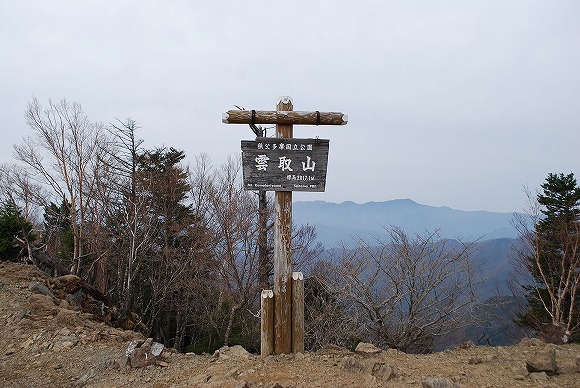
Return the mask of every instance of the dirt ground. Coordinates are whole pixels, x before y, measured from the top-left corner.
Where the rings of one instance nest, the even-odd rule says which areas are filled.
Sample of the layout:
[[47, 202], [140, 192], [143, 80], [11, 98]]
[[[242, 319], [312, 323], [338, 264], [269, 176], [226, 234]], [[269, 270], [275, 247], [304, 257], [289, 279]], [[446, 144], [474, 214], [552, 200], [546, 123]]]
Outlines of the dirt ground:
[[[133, 368], [126, 361], [125, 352], [130, 341], [141, 338], [137, 332], [119, 330], [93, 320], [92, 315], [77, 311], [65, 300], [56, 300], [30, 289], [34, 282], [50, 285], [49, 279], [32, 266], [0, 262], [0, 387], [239, 387], [512, 387], [580, 387], [580, 344], [552, 345], [529, 339], [516, 346], [504, 347], [473, 346], [468, 344], [455, 349], [428, 355], [413, 355], [387, 349], [377, 354], [358, 354], [331, 345], [315, 353], [263, 357], [252, 355], [237, 347], [227, 348], [214, 355], [182, 354], [165, 350], [157, 364], [142, 368]], [[554, 351], [557, 372], [529, 372], [526, 366], [530, 359]]]

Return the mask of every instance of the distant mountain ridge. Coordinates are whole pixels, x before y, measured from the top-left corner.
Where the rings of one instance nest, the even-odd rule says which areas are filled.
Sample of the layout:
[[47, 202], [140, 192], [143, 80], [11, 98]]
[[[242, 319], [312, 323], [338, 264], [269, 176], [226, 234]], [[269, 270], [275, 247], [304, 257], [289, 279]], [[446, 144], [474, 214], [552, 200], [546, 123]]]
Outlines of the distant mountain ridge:
[[517, 238], [517, 232], [512, 223], [515, 213], [505, 213], [481, 211], [465, 211], [453, 209], [446, 207], [437, 207], [420, 204], [410, 199], [397, 199], [381, 202], [370, 202], [359, 204], [349, 201], [340, 204], [322, 201], [298, 201], [293, 203], [293, 222], [295, 226], [306, 224], [315, 226], [318, 233], [318, 239], [327, 249], [343, 243], [352, 246], [354, 238], [383, 238], [387, 235], [385, 228], [392, 226], [397, 226], [409, 233], [439, 230], [443, 238], [460, 239], [469, 241], [476, 240], [488, 240], [502, 238]]

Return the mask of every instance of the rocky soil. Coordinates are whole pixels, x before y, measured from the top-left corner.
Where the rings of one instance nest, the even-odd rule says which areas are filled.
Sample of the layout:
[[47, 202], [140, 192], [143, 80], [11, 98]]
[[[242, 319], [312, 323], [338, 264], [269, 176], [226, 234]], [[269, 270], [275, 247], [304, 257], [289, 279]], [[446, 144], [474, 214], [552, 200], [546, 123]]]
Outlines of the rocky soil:
[[148, 360], [146, 367], [134, 367], [126, 355], [128, 346], [144, 340], [138, 333], [116, 329], [93, 319], [93, 315], [78, 309], [70, 295], [63, 291], [62, 283], [39, 272], [36, 267], [2, 262], [0, 266], [0, 387], [240, 387], [514, 387], [580, 387], [580, 344], [556, 345], [546, 344], [536, 339], [527, 339], [515, 347], [488, 347], [465, 344], [455, 349], [429, 355], [413, 355], [391, 350], [382, 351], [368, 344], [353, 352], [333, 346], [311, 353], [262, 357], [248, 353], [238, 346], [220, 349], [213, 355], [182, 354], [166, 349], [157, 357]]

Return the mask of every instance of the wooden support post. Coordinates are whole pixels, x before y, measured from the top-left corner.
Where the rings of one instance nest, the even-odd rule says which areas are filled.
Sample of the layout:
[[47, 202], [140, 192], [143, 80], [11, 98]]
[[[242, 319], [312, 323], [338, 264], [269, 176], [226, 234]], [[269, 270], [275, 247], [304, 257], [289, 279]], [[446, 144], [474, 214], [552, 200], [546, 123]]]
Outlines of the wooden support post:
[[274, 294], [272, 290], [263, 290], [261, 294], [261, 356], [267, 356], [274, 353]]
[[304, 278], [302, 272], [293, 272], [292, 279], [292, 353], [304, 353]]
[[[292, 253], [291, 248], [292, 224], [292, 191], [276, 191], [275, 196], [274, 247], [274, 304], [275, 308], [274, 323], [275, 346], [273, 351], [277, 354], [292, 352], [291, 335], [291, 321], [292, 317], [291, 306]], [[276, 124], [276, 138], [293, 138], [293, 126], [286, 124]], [[290, 97], [281, 97], [277, 105], [277, 111], [292, 111], [293, 107]]]

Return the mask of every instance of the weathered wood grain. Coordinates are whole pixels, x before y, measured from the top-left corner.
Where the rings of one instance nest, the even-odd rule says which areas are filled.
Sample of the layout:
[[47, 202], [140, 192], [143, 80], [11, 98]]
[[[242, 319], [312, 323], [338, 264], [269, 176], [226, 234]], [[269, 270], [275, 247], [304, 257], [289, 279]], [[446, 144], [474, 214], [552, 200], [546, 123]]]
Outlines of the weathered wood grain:
[[272, 290], [263, 290], [261, 294], [261, 356], [267, 356], [274, 353], [274, 294]]
[[346, 125], [348, 122], [348, 116], [341, 112], [293, 111], [262, 111], [240, 110], [230, 110], [222, 114], [222, 122], [229, 124], [266, 124], [307, 125]]
[[293, 272], [292, 279], [292, 353], [304, 353], [304, 278], [302, 272]]
[[[291, 247], [292, 225], [292, 192], [284, 191], [275, 192], [274, 259], [274, 334], [275, 338], [274, 349], [275, 354], [291, 353], [292, 349], [291, 336], [291, 326], [292, 320], [291, 303], [292, 252]], [[289, 138], [293, 137], [292, 125], [278, 124], [276, 128], [276, 138]], [[290, 99], [278, 101], [277, 109], [290, 111], [294, 108]]]

